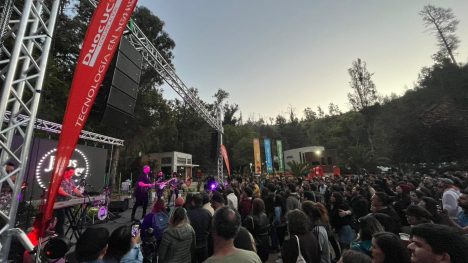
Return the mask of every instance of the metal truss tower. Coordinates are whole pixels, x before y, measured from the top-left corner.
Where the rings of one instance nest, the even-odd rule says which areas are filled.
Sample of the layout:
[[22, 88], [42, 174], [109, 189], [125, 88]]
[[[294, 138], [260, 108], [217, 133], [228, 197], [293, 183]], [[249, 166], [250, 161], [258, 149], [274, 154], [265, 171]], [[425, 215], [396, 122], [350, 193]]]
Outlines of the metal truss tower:
[[[39, 125], [47, 128], [51, 124], [44, 121], [37, 122], [36, 117], [46, 70], [47, 61], [53, 36], [58, 9], [61, 0], [24, 0], [23, 6], [19, 7], [14, 4], [14, 0], [6, 0], [2, 5], [2, 16], [0, 20], [0, 84], [2, 88], [0, 102], [0, 186], [6, 184], [11, 190], [14, 197], [19, 195], [22, 182], [24, 178], [34, 128]], [[175, 90], [207, 123], [219, 133], [220, 143], [222, 143], [223, 129], [221, 115], [214, 117], [176, 74], [172, 67], [157, 50], [137, 25], [133, 24], [127, 28], [131, 34], [127, 36], [132, 45], [140, 52], [147, 63], [152, 66], [171, 88]], [[16, 216], [19, 202], [18, 198], [12, 198], [10, 209], [6, 211], [0, 211], [0, 217], [7, 222], [0, 230], [1, 241], [0, 256], [0, 262], [7, 262], [12, 236], [15, 231]], [[14, 161], [18, 166], [11, 173], [7, 173], [3, 168], [8, 161]], [[223, 181], [223, 170], [222, 157], [218, 157], [218, 180]], [[18, 147], [13, 145], [13, 135], [22, 136], [23, 141]], [[96, 8], [98, 1], [88, 0]], [[92, 137], [97, 134], [87, 134]]]
[[[126, 27], [129, 32], [126, 36], [129, 41], [142, 55], [147, 64], [155, 69], [156, 71], [173, 90], [180, 95], [182, 99], [192, 107], [209, 125], [218, 132], [218, 138], [222, 138], [224, 132], [221, 118], [222, 114], [218, 113], [216, 117], [212, 116], [210, 113], [198, 98], [190, 91], [182, 80], [177, 75], [175, 71], [167, 61], [159, 52], [138, 26], [133, 22]], [[222, 157], [219, 151], [219, 144], [218, 146], [218, 160], [217, 162], [218, 180], [224, 183], [223, 168], [223, 162]], [[97, 0], [87, 0], [96, 8], [98, 2]], [[218, 143], [222, 144], [222, 139], [220, 139]]]
[[[0, 230], [1, 241], [0, 262], [7, 262], [12, 236], [14, 231], [19, 200], [15, 197], [19, 195], [22, 182], [25, 174], [30, 146], [43, 83], [60, 0], [45, 1], [41, 0], [25, 0], [22, 7], [15, 6], [13, 1], [5, 1], [3, 14], [10, 14], [0, 19], [2, 32], [0, 44], [0, 76], [2, 89], [0, 103], [0, 145], [1, 149], [0, 160], [0, 185], [9, 187], [13, 194], [9, 211], [0, 211], [0, 215], [6, 223]], [[14, 161], [18, 166], [11, 173], [7, 173], [3, 168], [8, 161]], [[23, 141], [19, 146], [15, 147], [12, 142], [14, 134], [22, 137]], [[9, 110], [10, 116], [6, 115]]]

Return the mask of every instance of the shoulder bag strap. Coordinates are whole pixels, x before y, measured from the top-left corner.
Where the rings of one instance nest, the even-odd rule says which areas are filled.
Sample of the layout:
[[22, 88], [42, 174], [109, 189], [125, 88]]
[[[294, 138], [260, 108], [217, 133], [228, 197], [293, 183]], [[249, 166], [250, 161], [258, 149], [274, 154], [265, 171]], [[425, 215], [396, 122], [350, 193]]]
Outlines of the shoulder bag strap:
[[297, 235], [295, 235], [298, 247], [298, 256], [301, 256], [302, 257], [300, 245], [299, 239]]

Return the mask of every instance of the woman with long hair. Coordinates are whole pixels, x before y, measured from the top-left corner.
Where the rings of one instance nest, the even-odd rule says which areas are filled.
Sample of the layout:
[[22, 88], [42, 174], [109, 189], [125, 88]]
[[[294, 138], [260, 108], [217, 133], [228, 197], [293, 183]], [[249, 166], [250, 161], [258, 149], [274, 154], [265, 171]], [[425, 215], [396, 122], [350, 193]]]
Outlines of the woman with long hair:
[[352, 219], [351, 212], [350, 208], [343, 197], [340, 192], [333, 192], [330, 200], [332, 205], [330, 215], [330, 222], [335, 231], [338, 235], [339, 241], [342, 248], [349, 248], [350, 243], [354, 240], [355, 236], [355, 231], [351, 228]]
[[177, 207], [174, 211], [170, 220], [168, 229], [164, 233], [159, 249], [159, 261], [167, 263], [187, 263], [196, 262], [195, 251], [195, 245], [196, 239], [195, 232], [189, 222], [185, 208], [181, 207]]
[[371, 250], [373, 261], [375, 263], [410, 263], [410, 255], [408, 250], [404, 244], [403, 244], [398, 236], [392, 233], [388, 232], [378, 232], [373, 235], [372, 242], [372, 250]]
[[358, 239], [351, 243], [351, 249], [357, 251], [362, 252], [371, 257], [372, 238], [374, 234], [380, 232], [385, 232], [384, 228], [376, 218], [371, 214], [365, 216], [358, 219], [359, 226], [359, 230]]
[[317, 263], [321, 262], [319, 245], [317, 239], [314, 235], [310, 230], [310, 220], [306, 214], [302, 210], [294, 209], [289, 212], [287, 216], [288, 220], [289, 240], [285, 240], [282, 249], [281, 248], [282, 259], [284, 263], [295, 263], [299, 254], [299, 250], [307, 263]]
[[309, 218], [311, 223], [312, 228], [312, 232], [317, 238], [319, 246], [320, 251], [321, 263], [331, 263], [330, 251], [330, 247], [328, 239], [328, 233], [326, 228], [322, 221], [322, 216], [321, 212], [315, 202], [309, 201], [305, 201], [302, 205], [302, 209]]
[[268, 260], [269, 252], [269, 232], [270, 226], [268, 217], [265, 212], [265, 208], [264, 201], [259, 198], [254, 198], [252, 205], [252, 211], [251, 215], [245, 218], [243, 224], [249, 231], [253, 236], [256, 243], [257, 253], [262, 261], [265, 262]]
[[138, 226], [134, 225], [135, 226], [123, 226], [119, 227], [113, 231], [109, 238], [107, 251], [104, 257], [104, 262], [109, 263], [116, 263], [120, 262], [131, 263], [139, 263], [143, 262], [143, 257], [140, 246], [141, 241]]
[[326, 228], [328, 236], [329, 245], [331, 245], [330, 247], [333, 251], [332, 255], [335, 255], [335, 260], [340, 258], [341, 254], [341, 248], [338, 241], [332, 231], [330, 224], [330, 220], [328, 212], [328, 210], [323, 203], [317, 202], [313, 205], [320, 211], [320, 215], [321, 221], [324, 227]]
[[329, 226], [330, 222], [330, 221], [327, 208], [321, 203], [317, 202], [313, 204], [319, 209], [320, 213], [321, 221], [323, 225]]

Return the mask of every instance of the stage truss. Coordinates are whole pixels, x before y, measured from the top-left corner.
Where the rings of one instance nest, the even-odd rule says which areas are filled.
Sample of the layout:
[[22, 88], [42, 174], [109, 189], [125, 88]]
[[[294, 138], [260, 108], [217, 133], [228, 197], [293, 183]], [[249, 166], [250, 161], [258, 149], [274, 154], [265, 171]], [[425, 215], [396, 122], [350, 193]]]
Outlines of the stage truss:
[[[146, 36], [136, 23], [131, 23], [126, 27], [130, 34], [125, 34], [125, 35], [129, 41], [143, 57], [147, 64], [155, 69], [156, 71], [172, 89], [202, 117], [210, 126], [218, 132], [218, 138], [217, 173], [218, 181], [224, 182], [223, 169], [223, 158], [219, 151], [220, 149], [219, 145], [223, 143], [222, 139], [222, 135], [224, 131], [222, 123], [222, 110], [219, 106], [217, 116], [212, 116], [210, 113], [202, 103], [189, 89], [176, 73], [172, 67], [154, 46], [150, 40]], [[87, 0], [90, 4], [96, 7], [99, 1], [93, 0]]]
[[[61, 125], [46, 121], [36, 119], [50, 48], [52, 41], [58, 9], [61, 0], [25, 0], [22, 7], [15, 6], [14, 0], [6, 0], [1, 6], [3, 10], [0, 20], [0, 75], [2, 87], [2, 92], [0, 102], [0, 146], [2, 150], [0, 156], [0, 186], [5, 183], [12, 191], [14, 196], [18, 196], [25, 173], [34, 128], [55, 133], [60, 133]], [[175, 90], [209, 125], [219, 133], [219, 141], [221, 145], [223, 130], [221, 112], [214, 118], [210, 113], [177, 75], [172, 67], [157, 50], [136, 24], [132, 23], [127, 29], [131, 33], [126, 36], [132, 44], [142, 55], [148, 65], [152, 66], [171, 88]], [[0, 256], [1, 262], [7, 262], [12, 236], [15, 232], [16, 215], [19, 202], [18, 198], [12, 198], [11, 208], [7, 214], [0, 211], [0, 217], [7, 222], [0, 230], [1, 241]], [[124, 144], [121, 140], [85, 131], [81, 134], [80, 138], [117, 145]], [[223, 160], [218, 150], [218, 180], [223, 182]], [[17, 169], [7, 174], [3, 168], [8, 161], [17, 162]], [[23, 142], [20, 146], [13, 148], [12, 144], [14, 135], [22, 136]], [[96, 8], [98, 1], [89, 0], [92, 5]], [[16, 183], [10, 178], [16, 175]]]
[[[2, 16], [0, 22], [2, 32], [0, 44], [0, 76], [2, 84], [2, 93], [0, 103], [0, 146], [2, 150], [0, 156], [0, 185], [6, 184], [12, 191], [14, 197], [19, 195], [22, 182], [24, 178], [32, 136], [45, 74], [47, 62], [56, 20], [60, 0], [43, 1], [39, 0], [25, 0], [22, 7], [15, 6], [13, 1], [5, 1], [3, 8], [7, 16]], [[17, 212], [19, 202], [18, 198], [12, 198], [11, 207], [8, 212], [0, 212], [0, 217], [7, 223], [0, 229], [1, 243], [2, 247], [0, 251], [1, 262], [7, 262], [12, 236], [14, 232]], [[9, 161], [17, 162], [17, 168], [10, 173], [6, 173], [3, 167]], [[14, 135], [22, 136], [23, 142], [18, 148], [13, 148], [12, 144]], [[7, 111], [11, 111], [7, 121], [6, 117]], [[16, 175], [16, 183], [10, 178]]]

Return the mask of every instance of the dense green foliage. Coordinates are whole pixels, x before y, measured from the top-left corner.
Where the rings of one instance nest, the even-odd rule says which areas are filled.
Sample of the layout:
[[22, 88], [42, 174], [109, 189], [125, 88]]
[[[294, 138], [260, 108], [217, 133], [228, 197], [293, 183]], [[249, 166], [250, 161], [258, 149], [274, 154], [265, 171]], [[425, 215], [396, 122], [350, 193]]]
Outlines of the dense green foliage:
[[[204, 102], [206, 107], [214, 114], [218, 105], [223, 104], [225, 133], [224, 142], [230, 156], [231, 166], [235, 172], [248, 174], [253, 157], [252, 138], [267, 138], [283, 140], [283, 150], [320, 144], [327, 149], [337, 149], [340, 166], [351, 168], [373, 168], [377, 165], [397, 165], [406, 163], [466, 160], [468, 145], [468, 64], [455, 65], [450, 59], [438, 60], [432, 67], [422, 69], [417, 84], [402, 97], [395, 96], [383, 98], [363, 107], [344, 113], [332, 102], [326, 114], [319, 106], [315, 112], [311, 107], [304, 109], [304, 118], [299, 118], [292, 108], [287, 116], [278, 116], [269, 120], [243, 120], [238, 105], [226, 103], [229, 96], [228, 92], [221, 90], [214, 94], [212, 102]], [[200, 165], [204, 171], [213, 171], [216, 162], [210, 157], [212, 129], [182, 99], [166, 100], [159, 85], [164, 81], [151, 68], [145, 67], [142, 76], [134, 118], [130, 123], [119, 128], [112, 128], [102, 125], [97, 114], [92, 113], [85, 129], [124, 139], [126, 144], [121, 150], [119, 169], [124, 179], [130, 170], [139, 168], [138, 155], [154, 152], [179, 151], [193, 154], [193, 162]], [[75, 5], [68, 3], [63, 10], [74, 10], [61, 13], [59, 19], [40, 108], [39, 117], [50, 121], [61, 122], [76, 60], [92, 9], [83, 1]], [[159, 50], [170, 62], [173, 57], [172, 50], [176, 44], [164, 30], [164, 22], [143, 7], [139, 7], [133, 18], [141, 27]], [[272, 143], [272, 153], [276, 156], [276, 144]], [[369, 124], [372, 129], [371, 144], [369, 138]], [[297, 163], [297, 173], [301, 169]], [[198, 89], [192, 88], [195, 95]]]

